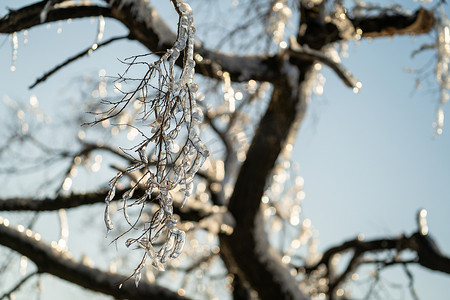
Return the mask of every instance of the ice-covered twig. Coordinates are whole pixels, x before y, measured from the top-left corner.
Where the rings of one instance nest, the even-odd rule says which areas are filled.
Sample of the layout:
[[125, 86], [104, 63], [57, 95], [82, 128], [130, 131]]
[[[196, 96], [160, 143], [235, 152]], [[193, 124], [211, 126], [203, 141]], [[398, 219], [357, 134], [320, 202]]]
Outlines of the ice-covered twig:
[[[148, 68], [145, 74], [136, 86], [129, 92], [124, 92], [121, 101], [109, 102], [111, 106], [97, 122], [114, 117], [124, 110], [131, 101], [141, 102], [142, 110], [140, 121], [149, 128], [148, 132], [139, 131], [143, 138], [139, 144], [132, 148], [137, 156], [135, 163], [116, 175], [110, 182], [110, 190], [106, 198], [105, 221], [108, 232], [113, 226], [109, 213], [109, 204], [114, 198], [117, 185], [123, 176], [134, 172], [139, 174], [137, 180], [122, 197], [123, 201], [124, 217], [129, 225], [135, 227], [129, 222], [128, 209], [132, 206], [127, 202], [132, 198], [138, 183], [145, 191], [132, 205], [139, 204], [141, 210], [154, 192], [158, 195], [156, 199], [160, 207], [153, 215], [150, 222], [144, 222], [145, 230], [137, 237], [127, 239], [127, 246], [136, 243], [146, 250], [147, 256], [152, 260], [152, 264], [160, 270], [164, 269], [163, 264], [170, 258], [176, 258], [181, 252], [184, 245], [185, 233], [176, 226], [177, 221], [173, 214], [173, 192], [182, 193], [183, 204], [192, 192], [194, 177], [210, 153], [199, 137], [199, 125], [203, 120], [203, 113], [196, 103], [195, 96], [198, 88], [193, 79], [195, 70], [194, 51], [194, 42], [195, 32], [192, 9], [184, 0], [170, 0], [179, 16], [178, 32], [174, 44], [157, 61], [150, 63], [142, 60], [145, 56], [136, 56], [126, 61], [128, 65], [126, 73], [135, 65], [143, 65]], [[176, 62], [183, 57], [182, 68], [180, 72], [175, 68]], [[139, 281], [139, 269], [135, 273], [137, 284]], [[156, 250], [155, 241], [163, 243]], [[125, 73], [120, 79], [126, 80]], [[155, 92], [150, 96], [149, 90]]]

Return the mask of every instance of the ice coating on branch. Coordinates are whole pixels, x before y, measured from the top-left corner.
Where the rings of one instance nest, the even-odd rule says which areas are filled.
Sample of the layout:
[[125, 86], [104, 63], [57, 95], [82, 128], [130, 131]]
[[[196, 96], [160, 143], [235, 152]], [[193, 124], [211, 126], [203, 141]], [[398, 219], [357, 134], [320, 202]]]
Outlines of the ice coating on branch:
[[[150, 221], [144, 221], [144, 233], [140, 232], [137, 237], [127, 239], [125, 243], [127, 247], [133, 244], [137, 244], [146, 251], [140, 265], [133, 274], [137, 285], [140, 279], [141, 269], [145, 266], [147, 257], [151, 260], [151, 264], [158, 270], [164, 270], [164, 263], [179, 256], [185, 244], [185, 233], [177, 227], [177, 222], [173, 214], [174, 195], [179, 194], [183, 204], [192, 193], [195, 176], [209, 155], [209, 151], [199, 136], [199, 126], [203, 120], [203, 112], [196, 102], [196, 94], [198, 87], [194, 82], [195, 65], [194, 58], [194, 42], [195, 32], [192, 9], [185, 1], [170, 0], [179, 16], [177, 36], [172, 48], [167, 50], [159, 59], [153, 62], [142, 61], [142, 64], [148, 66], [148, 71], [134, 92], [124, 93], [122, 100], [108, 111], [109, 116], [120, 109], [120, 105], [127, 105], [132, 100], [140, 103], [141, 109], [140, 119], [147, 130], [139, 131], [144, 140], [131, 149], [135, 151], [129, 155], [136, 161], [109, 181], [110, 189], [106, 198], [105, 223], [109, 232], [113, 227], [108, 211], [109, 203], [113, 200], [118, 182], [125, 176], [133, 178], [130, 188], [122, 194], [124, 218], [131, 228], [128, 232], [135, 227], [140, 217], [134, 222], [131, 217], [130, 207], [139, 205], [142, 211], [149, 201], [159, 203], [159, 209], [154, 211]], [[148, 13], [152, 11], [146, 1], [132, 1], [147, 4], [141, 8]], [[175, 67], [182, 54], [184, 54], [181, 71]], [[130, 0], [122, 0], [119, 5], [119, 9], [131, 2]], [[136, 60], [147, 56], [136, 56], [130, 66], [137, 64]], [[143, 17], [143, 11], [135, 12]]]

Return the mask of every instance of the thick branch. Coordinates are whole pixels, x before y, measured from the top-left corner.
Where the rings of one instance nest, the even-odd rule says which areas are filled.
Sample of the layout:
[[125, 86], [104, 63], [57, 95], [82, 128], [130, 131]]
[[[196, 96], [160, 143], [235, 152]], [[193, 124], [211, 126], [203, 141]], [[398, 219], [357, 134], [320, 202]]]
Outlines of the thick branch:
[[[66, 196], [59, 195], [53, 198], [47, 198], [38, 200], [31, 198], [22, 198], [0, 199], [0, 211], [33, 211], [37, 212], [46, 211], [53, 211], [61, 209], [68, 209], [88, 205], [100, 203], [104, 203], [108, 191], [101, 191], [82, 194], [73, 194]], [[180, 216], [184, 220], [197, 222], [206, 217], [210, 216], [216, 212], [213, 209], [204, 205], [194, 205], [195, 202], [189, 202], [182, 208], [180, 202], [174, 202], [174, 213]], [[116, 193], [116, 199], [122, 199], [122, 194], [127, 190], [118, 190]], [[143, 191], [136, 190], [136, 194], [140, 195]], [[157, 198], [155, 196], [151, 198]]]
[[422, 34], [430, 32], [435, 22], [435, 18], [432, 12], [421, 8], [413, 14], [409, 15], [402, 15], [398, 14], [392, 15], [383, 14], [378, 16], [355, 18], [351, 19], [354, 27], [362, 30], [362, 37], [379, 37], [392, 36], [396, 34]]
[[58, 252], [47, 245], [3, 224], [0, 224], [0, 244], [9, 248], [27, 257], [35, 263], [40, 273], [48, 273], [88, 289], [110, 295], [118, 299], [186, 299], [171, 291], [160, 286], [141, 281], [140, 285], [137, 289], [133, 281], [127, 280], [119, 290], [118, 286], [127, 277], [122, 275], [105, 272], [98, 269], [89, 267], [70, 258], [62, 253]]
[[[160, 17], [156, 10], [147, 4], [139, 6], [134, 1], [124, 5], [118, 1], [114, 1], [113, 5], [109, 7], [78, 5], [52, 8], [48, 13], [45, 23], [62, 20], [103, 15], [105, 17], [112, 17], [123, 23], [130, 30], [130, 38], [136, 39], [154, 53], [163, 53], [173, 45], [176, 35]], [[265, 56], [238, 56], [219, 52], [207, 49], [197, 42], [195, 47], [196, 55], [196, 72], [212, 78], [221, 78], [221, 72], [228, 72], [233, 81], [246, 81], [250, 80], [269, 81], [273, 80], [277, 74], [273, 72], [274, 58]], [[40, 14], [47, 1], [42, 1], [12, 12], [0, 20], [0, 33], [11, 33], [40, 25]], [[183, 60], [182, 55], [176, 63], [181, 64]]]
[[64, 7], [57, 7], [52, 9], [48, 12], [46, 20], [41, 24], [40, 14], [42, 10], [47, 2], [46, 0], [22, 8], [17, 10], [11, 11], [4, 17], [0, 19], [0, 33], [12, 33], [47, 23], [61, 20], [99, 16], [110, 17], [110, 9], [106, 7], [91, 5], [76, 5]]
[[[251, 79], [262, 81], [272, 81], [277, 75], [272, 66], [275, 62], [274, 58], [256, 55], [252, 56], [240, 56], [213, 51], [205, 48], [202, 44], [197, 42], [195, 46], [196, 72], [212, 78], [221, 79], [222, 72], [228, 72], [232, 81], [247, 81]], [[151, 51], [155, 53], [163, 53], [171, 47], [176, 38], [176, 34], [170, 30], [166, 23], [162, 20], [156, 10], [149, 5], [142, 7], [138, 10], [133, 7], [133, 2], [128, 5], [119, 4], [120, 1], [115, 1], [111, 8], [113, 17], [122, 22], [130, 31], [131, 36], [145, 46]], [[176, 63], [182, 64], [183, 59], [182, 54]]]
[[[53, 198], [38, 199], [28, 198], [13, 198], [0, 200], [0, 211], [52, 211], [62, 209], [68, 209], [90, 204], [103, 203], [108, 191], [104, 192], [95, 192], [83, 194], [73, 194], [66, 196], [59, 195]], [[125, 191], [125, 190], [116, 192], [119, 198]]]
[[[356, 30], [362, 30], [361, 36], [370, 38], [391, 36], [398, 34], [412, 34], [416, 35], [430, 32], [434, 26], [435, 18], [432, 12], [421, 8], [413, 14], [402, 14], [397, 12], [388, 14], [382, 13], [377, 16], [368, 16], [349, 18], [348, 19]], [[309, 7], [301, 5], [301, 15], [299, 29], [303, 26], [307, 29], [304, 32], [300, 30], [296, 40], [302, 45], [307, 44], [313, 49], [319, 50], [325, 45], [338, 41], [346, 39], [333, 22], [325, 21], [324, 7], [323, 2], [317, 6]]]

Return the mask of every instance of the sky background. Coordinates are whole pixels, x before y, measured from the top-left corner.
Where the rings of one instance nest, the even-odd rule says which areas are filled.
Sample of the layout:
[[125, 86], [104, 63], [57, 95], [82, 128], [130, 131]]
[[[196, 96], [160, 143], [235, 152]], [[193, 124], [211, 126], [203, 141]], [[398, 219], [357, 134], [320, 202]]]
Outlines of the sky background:
[[[324, 75], [327, 79], [323, 95], [313, 97], [305, 120], [302, 125], [295, 145], [293, 158], [300, 166], [300, 175], [304, 177], [306, 197], [303, 208], [304, 217], [310, 218], [319, 238], [322, 250], [363, 233], [367, 239], [413, 233], [417, 229], [416, 214], [420, 208], [427, 208], [429, 230], [443, 252], [450, 254], [450, 127], [445, 124], [442, 136], [433, 139], [433, 126], [439, 95], [436, 85], [430, 84], [433, 80], [433, 52], [423, 53], [412, 59], [410, 53], [426, 42], [432, 42], [434, 34], [423, 37], [405, 37], [385, 38], [349, 44], [348, 56], [342, 63], [364, 84], [359, 94], [355, 94], [341, 82], [337, 76], [324, 67]], [[15, 72], [11, 72], [11, 43], [8, 36], [0, 36], [0, 98], [7, 96], [18, 101], [27, 101], [32, 94], [37, 96], [43, 109], [55, 105], [64, 105], [63, 90], [80, 74], [96, 75], [101, 68], [114, 75], [124, 69], [117, 59], [147, 52], [142, 46], [132, 42], [117, 42], [64, 69], [44, 83], [32, 90], [27, 88], [36, 78], [55, 65], [92, 44], [96, 37], [97, 19], [90, 21], [73, 20], [71, 24], [54, 24], [33, 29], [28, 33], [28, 44], [23, 43], [23, 33], [19, 33], [19, 46]], [[416, 289], [421, 299], [446, 299], [450, 277], [414, 266]], [[122, 27], [113, 21], [107, 20], [104, 39], [124, 33]], [[426, 67], [421, 88], [416, 89], [416, 76], [406, 72], [404, 68], [419, 68]], [[16, 8], [29, 1], [6, 1], [0, 8], [0, 15], [5, 14], [5, 6]], [[393, 282], [406, 282], [405, 276], [397, 276], [401, 272], [395, 271], [388, 279]], [[46, 300], [56, 298], [59, 292], [48, 288]], [[17, 192], [18, 186], [9, 186], [8, 194]], [[410, 1], [406, 6], [417, 7], [417, 3]], [[450, 109], [445, 106], [444, 111], [450, 115]], [[171, 15], [171, 11], [162, 11], [163, 14]], [[99, 219], [98, 225], [103, 227], [103, 221]], [[82, 247], [75, 242], [74, 247]]]

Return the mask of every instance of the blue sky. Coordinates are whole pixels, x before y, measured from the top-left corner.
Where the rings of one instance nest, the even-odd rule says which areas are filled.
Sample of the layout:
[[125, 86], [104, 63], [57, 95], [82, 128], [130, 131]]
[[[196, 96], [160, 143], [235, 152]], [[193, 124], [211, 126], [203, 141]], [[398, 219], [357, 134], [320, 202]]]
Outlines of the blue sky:
[[[404, 68], [419, 68], [429, 63], [433, 53], [422, 54], [413, 59], [410, 54], [424, 42], [430, 42], [432, 37], [411, 37], [407, 36], [349, 43], [348, 58], [343, 60], [343, 64], [363, 83], [363, 89], [356, 95], [342, 83], [337, 77], [324, 67], [324, 74], [327, 78], [324, 95], [313, 97], [306, 118], [302, 125], [295, 146], [293, 159], [300, 165], [300, 175], [304, 177], [306, 196], [303, 209], [304, 216], [310, 218], [319, 235], [321, 250], [362, 233], [369, 239], [384, 236], [395, 236], [403, 233], [410, 234], [416, 229], [415, 215], [418, 209], [427, 208], [430, 232], [444, 252], [450, 254], [450, 132], [449, 125], [444, 125], [444, 133], [434, 140], [432, 128], [439, 96], [435, 86], [428, 86], [424, 83], [420, 90], [415, 87], [415, 76], [404, 71]], [[19, 46], [15, 72], [10, 72], [11, 47], [7, 37], [0, 36], [0, 97], [8, 96], [19, 101], [25, 101], [35, 93], [43, 107], [49, 107], [62, 100], [61, 91], [74, 77], [84, 73], [94, 75], [103, 67], [110, 75], [122, 71], [122, 66], [116, 59], [146, 52], [144, 48], [135, 43], [121, 42], [100, 50], [65, 69], [42, 85], [30, 91], [26, 87], [45, 71], [88, 46], [95, 40], [97, 21], [86, 22], [74, 20], [71, 24], [61, 24], [62, 33], [57, 34], [58, 24], [53, 24], [47, 29], [45, 25], [29, 32], [27, 45], [23, 45], [23, 34], [19, 32]], [[442, 299], [447, 295], [446, 288], [450, 283], [450, 278], [419, 268], [414, 268], [417, 274], [416, 287], [421, 299]], [[105, 38], [124, 32], [117, 23], [107, 20]], [[8, 5], [19, 6], [27, 1], [7, 1]], [[446, 106], [445, 110], [450, 116], [450, 109]], [[418, 5], [411, 1], [410, 8]], [[0, 7], [0, 12], [4, 15], [4, 7]], [[405, 281], [392, 276], [393, 280]]]
[[[361, 92], [356, 95], [342, 84], [334, 74], [328, 74], [323, 96], [314, 98], [300, 132], [294, 149], [295, 159], [300, 164], [300, 173], [305, 179], [306, 200], [304, 206], [304, 214], [310, 218], [319, 235], [321, 249], [337, 244], [344, 239], [352, 239], [362, 232], [367, 239], [385, 236], [396, 236], [403, 233], [410, 234], [417, 228], [415, 215], [420, 208], [427, 208], [430, 233], [436, 239], [443, 252], [450, 253], [450, 230], [448, 214], [450, 210], [450, 146], [448, 126], [444, 127], [444, 134], [433, 140], [433, 125], [439, 94], [425, 85], [420, 89], [415, 89], [415, 77], [405, 72], [403, 68], [424, 64], [426, 60], [421, 57], [411, 60], [410, 52], [420, 47], [423, 38], [398, 37], [393, 39], [388, 38], [372, 41], [363, 41], [356, 45], [350, 46], [348, 59], [342, 61], [364, 85]], [[444, 287], [450, 283], [450, 278], [442, 276], [435, 272], [421, 271], [416, 280], [417, 290], [422, 299], [443, 299], [446, 294]]]

